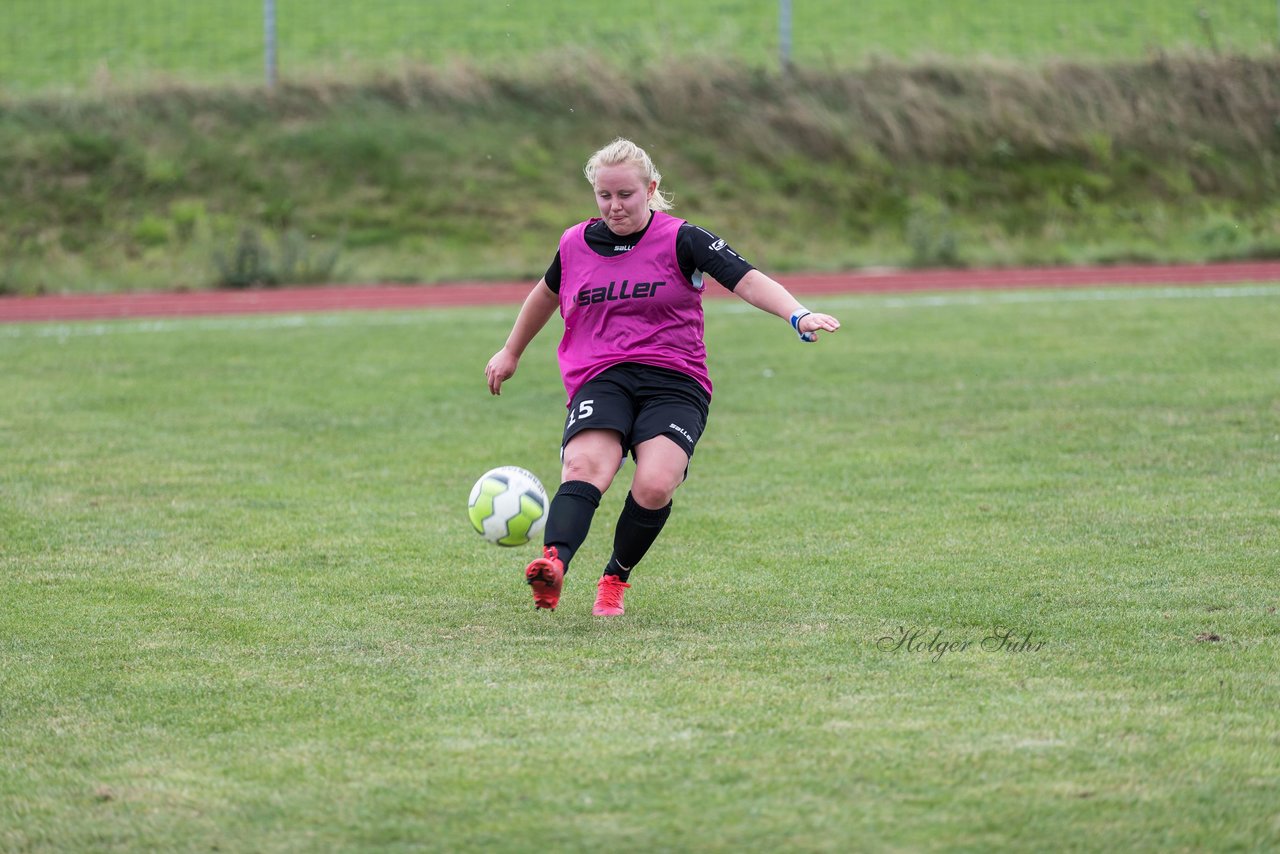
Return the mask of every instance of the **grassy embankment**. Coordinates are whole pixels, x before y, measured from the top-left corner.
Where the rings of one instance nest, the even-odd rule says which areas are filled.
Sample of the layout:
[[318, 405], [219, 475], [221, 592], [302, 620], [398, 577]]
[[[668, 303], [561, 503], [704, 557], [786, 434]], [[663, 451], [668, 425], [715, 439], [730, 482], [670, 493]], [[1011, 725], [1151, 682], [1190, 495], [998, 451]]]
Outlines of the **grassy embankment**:
[[1142, 259], [1167, 261], [1280, 255], [1280, 59], [1174, 58], [1093, 65], [1058, 63], [1032, 68], [991, 63], [875, 65], [859, 70], [800, 70], [792, 76], [705, 61], [629, 74], [585, 54], [552, 70], [529, 61], [500, 72], [465, 66], [408, 70], [355, 83], [316, 82], [285, 85], [273, 98], [251, 88], [168, 87], [104, 96], [30, 96], [0, 106], [0, 292], [206, 287], [232, 276], [237, 253], [252, 230], [282, 280], [413, 281], [538, 276], [562, 227], [594, 209], [579, 166], [593, 148], [617, 134], [631, 135], [654, 152], [681, 214], [725, 235], [748, 258], [775, 271], [894, 265], [1069, 263]]

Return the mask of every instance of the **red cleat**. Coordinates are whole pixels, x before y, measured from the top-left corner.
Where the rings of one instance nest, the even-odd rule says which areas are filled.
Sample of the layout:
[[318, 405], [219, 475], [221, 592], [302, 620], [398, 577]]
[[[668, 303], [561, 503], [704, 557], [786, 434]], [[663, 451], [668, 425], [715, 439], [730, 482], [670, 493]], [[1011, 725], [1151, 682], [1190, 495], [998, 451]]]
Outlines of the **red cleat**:
[[623, 597], [626, 589], [630, 588], [629, 584], [620, 580], [616, 575], [604, 575], [599, 579], [597, 596], [592, 612], [594, 616], [618, 616], [624, 614]]
[[553, 610], [557, 607], [564, 579], [564, 564], [559, 560], [556, 548], [552, 546], [544, 546], [543, 557], [534, 560], [526, 567], [526, 579], [532, 590], [535, 608]]

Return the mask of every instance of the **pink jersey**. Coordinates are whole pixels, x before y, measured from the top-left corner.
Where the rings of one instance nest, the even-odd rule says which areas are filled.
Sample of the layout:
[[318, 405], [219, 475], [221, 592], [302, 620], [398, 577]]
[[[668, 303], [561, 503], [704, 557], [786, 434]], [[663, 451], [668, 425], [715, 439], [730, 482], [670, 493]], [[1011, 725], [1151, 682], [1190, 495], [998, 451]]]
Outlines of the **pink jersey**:
[[646, 232], [632, 250], [610, 257], [600, 256], [585, 243], [584, 232], [594, 220], [585, 221], [565, 230], [558, 248], [562, 272], [559, 293], [560, 311], [566, 327], [558, 350], [561, 373], [570, 401], [583, 384], [606, 369], [622, 362], [633, 362], [678, 371], [696, 380], [710, 395], [712, 388], [706, 365], [701, 281], [695, 287], [681, 272], [676, 255], [676, 234], [684, 221], [661, 212], [654, 212]]

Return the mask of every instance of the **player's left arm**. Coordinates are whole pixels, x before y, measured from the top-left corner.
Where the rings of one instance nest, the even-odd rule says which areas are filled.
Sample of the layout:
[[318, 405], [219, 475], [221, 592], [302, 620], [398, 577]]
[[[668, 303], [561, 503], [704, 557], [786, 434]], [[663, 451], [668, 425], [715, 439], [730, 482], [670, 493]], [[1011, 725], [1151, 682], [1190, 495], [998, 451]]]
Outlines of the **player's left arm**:
[[818, 331], [835, 332], [841, 327], [839, 321], [831, 315], [809, 311], [780, 283], [757, 269], [751, 269], [736, 285], [733, 292], [750, 305], [789, 321], [803, 341], [816, 341]]

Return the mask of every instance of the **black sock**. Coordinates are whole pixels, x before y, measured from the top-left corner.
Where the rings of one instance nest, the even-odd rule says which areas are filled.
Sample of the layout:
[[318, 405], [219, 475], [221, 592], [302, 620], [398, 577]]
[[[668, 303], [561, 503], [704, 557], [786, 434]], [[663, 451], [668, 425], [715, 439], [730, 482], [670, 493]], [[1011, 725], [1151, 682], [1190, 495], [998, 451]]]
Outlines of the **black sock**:
[[555, 547], [567, 573], [570, 561], [587, 536], [595, 512], [601, 500], [601, 491], [586, 481], [569, 481], [561, 484], [551, 502], [544, 537], [544, 545]]
[[615, 528], [614, 551], [603, 574], [617, 576], [623, 583], [628, 580], [631, 571], [647, 552], [662, 529], [670, 514], [672, 506], [670, 502], [664, 507], [657, 509], [644, 508], [628, 493]]

